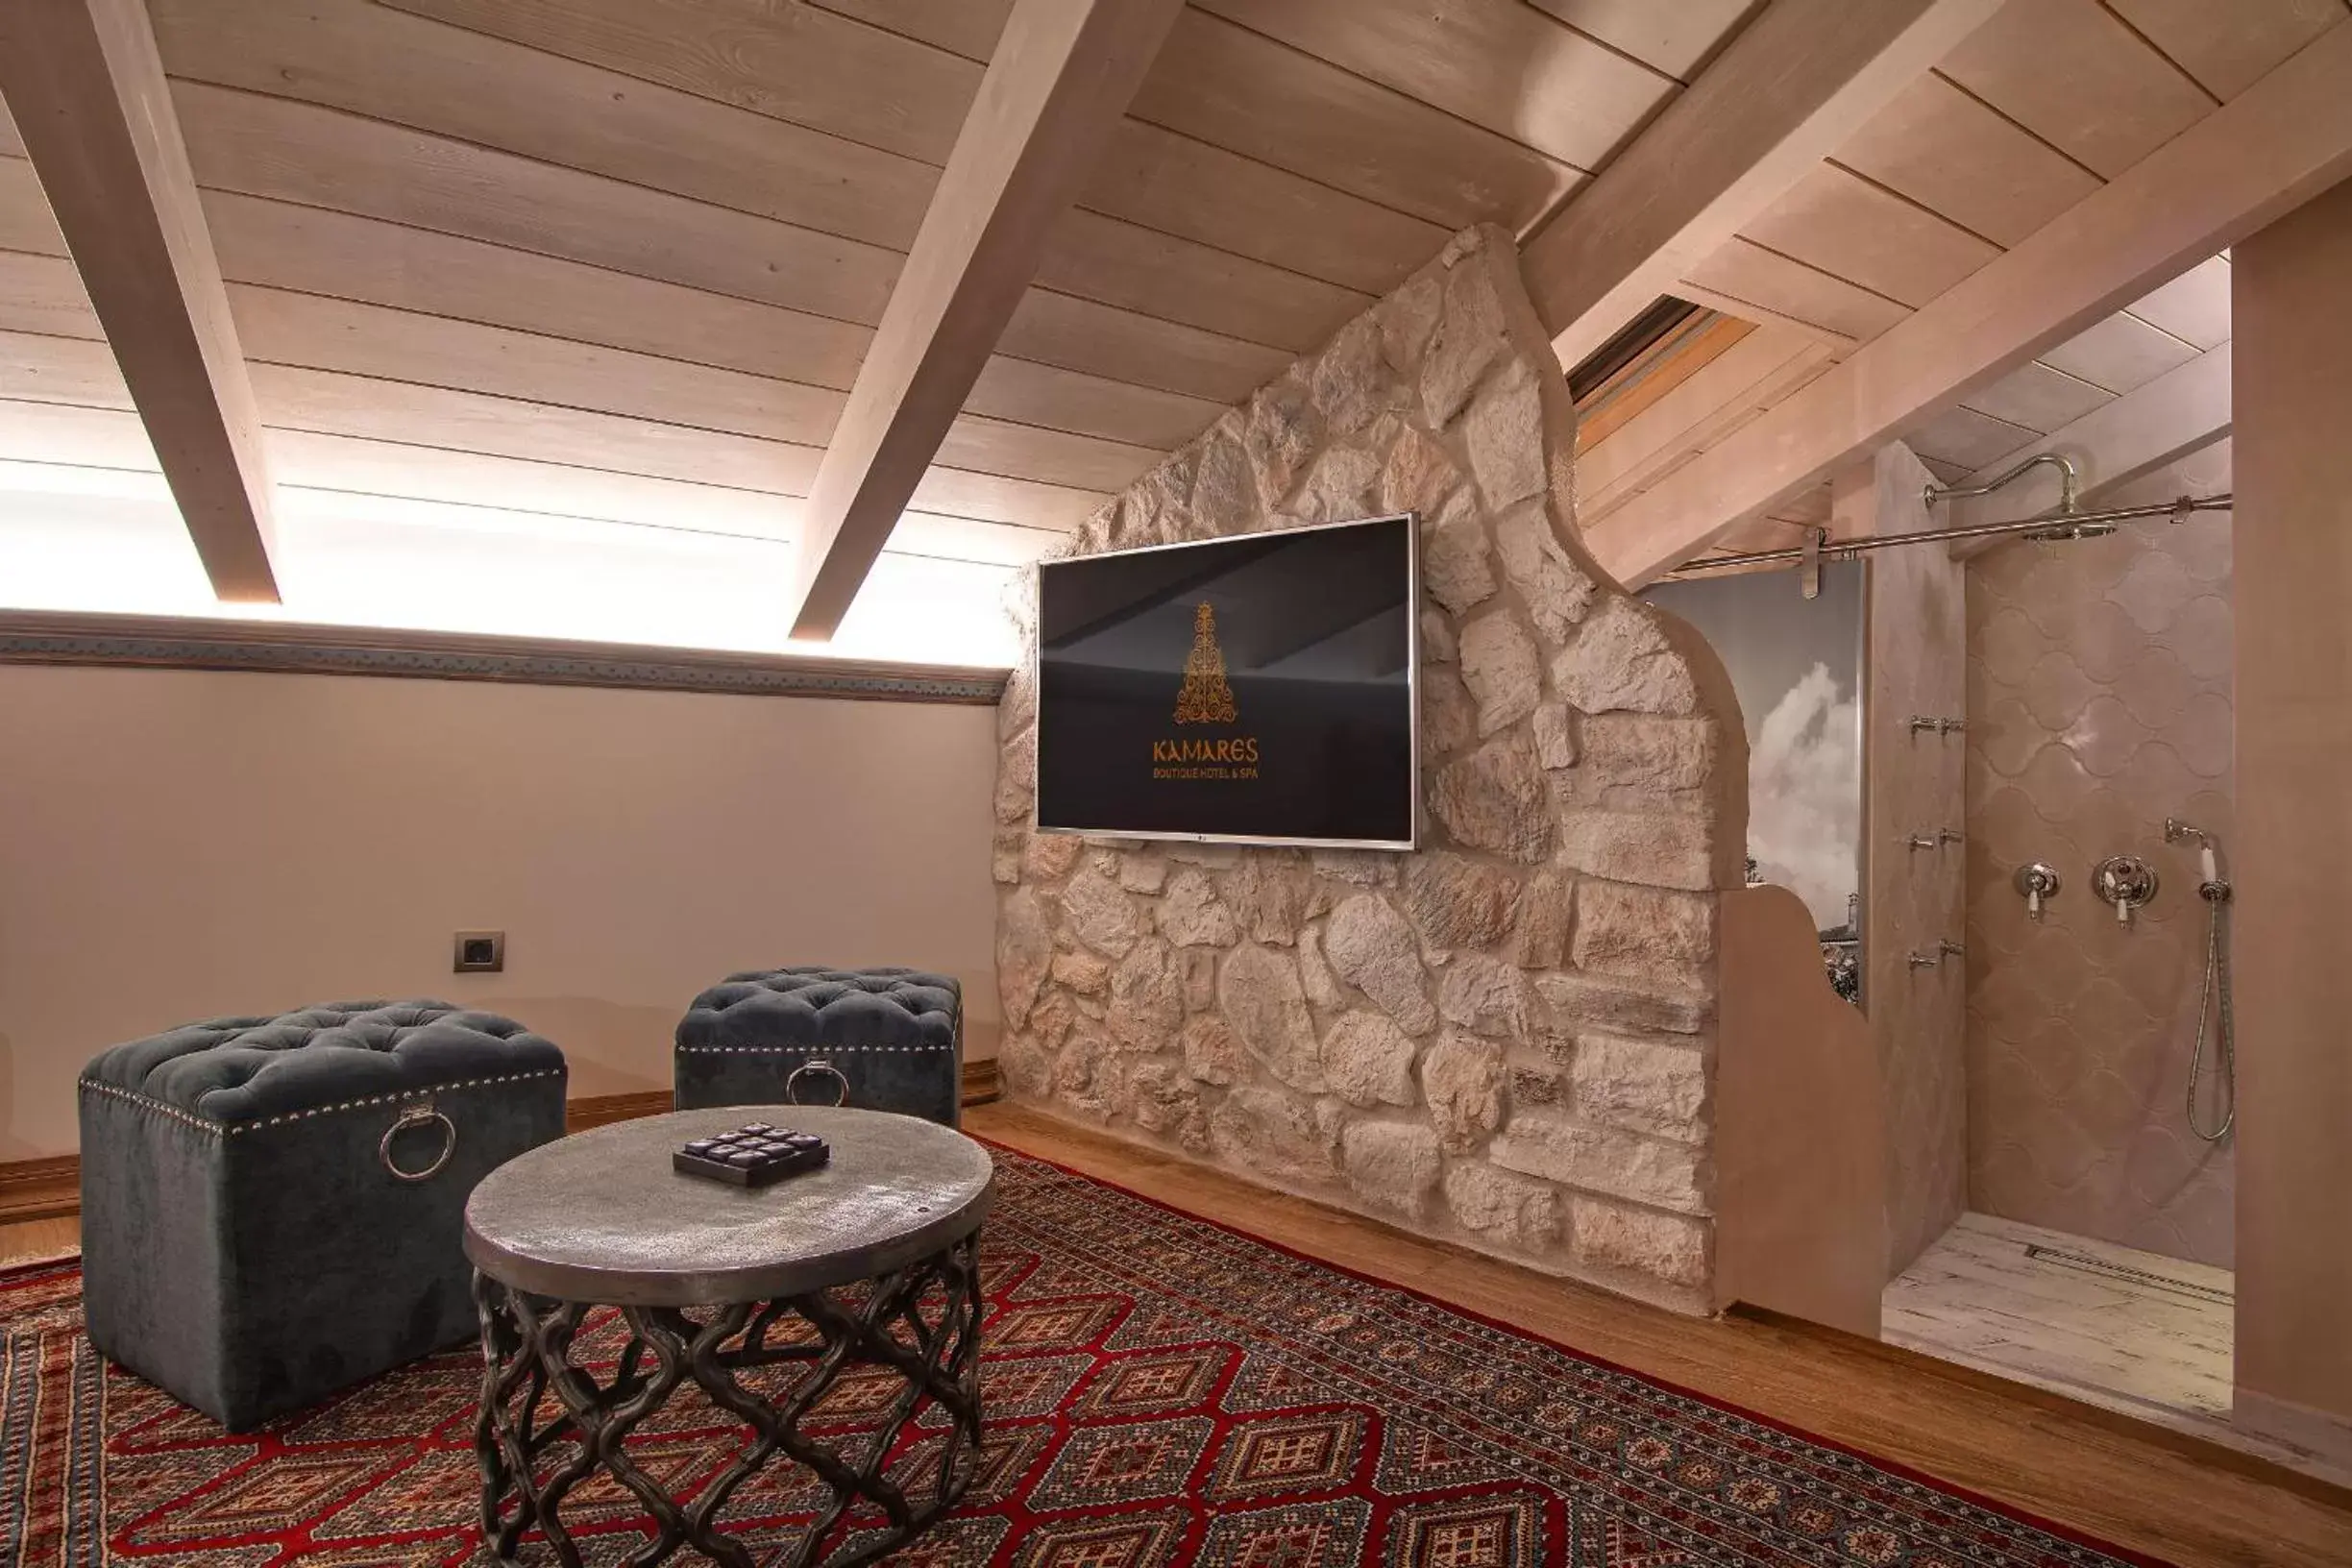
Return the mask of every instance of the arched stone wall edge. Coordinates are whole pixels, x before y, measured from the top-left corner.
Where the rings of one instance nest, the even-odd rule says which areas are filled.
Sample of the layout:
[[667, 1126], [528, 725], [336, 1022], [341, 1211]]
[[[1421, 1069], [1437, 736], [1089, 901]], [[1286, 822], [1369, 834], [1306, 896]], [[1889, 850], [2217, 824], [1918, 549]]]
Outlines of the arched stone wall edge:
[[[1035, 697], [1029, 670], [1017, 671], [1002, 700], [995, 861], [1006, 1083], [1017, 1098], [1290, 1191], [1687, 1311], [1714, 1309], [1714, 1079], [1721, 893], [1743, 882], [1747, 746], [1721, 662], [1689, 626], [1627, 596], [1586, 554], [1574, 524], [1574, 404], [1500, 229], [1459, 233], [1432, 262], [1091, 517], [1067, 547], [1082, 553], [1406, 510], [1422, 517], [1424, 847], [1409, 855], [1090, 840], [1033, 832]], [[1026, 590], [1009, 607], [1027, 638], [1035, 617]]]

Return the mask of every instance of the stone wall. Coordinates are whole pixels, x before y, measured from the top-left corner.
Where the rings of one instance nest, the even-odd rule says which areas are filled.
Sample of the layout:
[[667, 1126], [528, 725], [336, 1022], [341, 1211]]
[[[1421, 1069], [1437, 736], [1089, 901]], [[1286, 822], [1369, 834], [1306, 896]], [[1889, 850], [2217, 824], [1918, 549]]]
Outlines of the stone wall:
[[1695, 633], [1621, 593], [1581, 552], [1572, 521], [1573, 406], [1505, 233], [1474, 229], [1401, 287], [1101, 510], [1075, 537], [1079, 553], [1410, 510], [1422, 518], [1424, 847], [1412, 855], [1136, 843], [1032, 833], [1034, 693], [1023, 671], [1003, 699], [995, 868], [1006, 1078], [1017, 1096], [1404, 1226], [1693, 1311], [1713, 1307], [1711, 1144], [1717, 889], [1739, 885], [1745, 833], [1745, 739], [1727, 679]]

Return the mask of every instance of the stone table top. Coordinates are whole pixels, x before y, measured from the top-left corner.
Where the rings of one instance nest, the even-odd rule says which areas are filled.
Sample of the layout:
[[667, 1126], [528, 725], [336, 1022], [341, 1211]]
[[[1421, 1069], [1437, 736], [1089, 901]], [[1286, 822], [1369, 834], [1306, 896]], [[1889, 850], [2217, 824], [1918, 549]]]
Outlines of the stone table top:
[[[496, 1169], [476, 1188], [466, 1207], [464, 1252], [477, 1268], [512, 1287], [563, 1300], [623, 1306], [709, 1306], [794, 1295], [894, 1271], [976, 1231], [993, 1200], [993, 1164], [986, 1149], [953, 1130], [915, 1117], [858, 1110], [782, 1105], [723, 1107], [632, 1120], [583, 1132], [533, 1149]], [[685, 1142], [760, 1121], [815, 1134], [831, 1145], [829, 1164], [764, 1188], [745, 1188], [674, 1170], [670, 1157]]]

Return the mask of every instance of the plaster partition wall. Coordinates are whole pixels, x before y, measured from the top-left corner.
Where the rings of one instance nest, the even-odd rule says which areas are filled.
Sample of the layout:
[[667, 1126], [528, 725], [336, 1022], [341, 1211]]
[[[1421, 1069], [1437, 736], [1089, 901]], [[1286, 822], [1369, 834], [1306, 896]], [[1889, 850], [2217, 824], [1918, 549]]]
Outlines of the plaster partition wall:
[[1524, 292], [1509, 236], [1486, 228], [1459, 235], [1436, 260], [1096, 515], [1076, 537], [1082, 553], [1411, 509], [1423, 519], [1423, 848], [1411, 855], [1114, 842], [1032, 833], [1034, 695], [1022, 671], [1007, 690], [997, 798], [998, 973], [1006, 1020], [1004, 1070], [1015, 1094], [1292, 1190], [1690, 1311], [1713, 1308], [1712, 1083], [1719, 890], [1741, 884], [1747, 743], [1727, 676], [1691, 629], [1625, 595], [1581, 553], [1572, 516], [1573, 408], [1556, 359]]
[[[1963, 848], [1945, 836], [1963, 827], [1962, 734], [1913, 725], [1912, 717], [1960, 718], [1965, 696], [1964, 572], [1942, 548], [1930, 547], [1875, 551], [1869, 559], [1866, 619], [1865, 745], [1866, 895], [1863, 1001], [1879, 1064], [1886, 1118], [1886, 1279], [1899, 1275], [1963, 1213], [1967, 1199], [1964, 973], [1943, 944], [1961, 940]], [[1854, 535], [1914, 533], [1937, 526], [1922, 498], [1932, 477], [1907, 446], [1896, 441], [1837, 478], [1833, 485], [1834, 533]]]
[[[2163, 821], [2174, 816], [2217, 833], [2225, 861], [2235, 852], [2230, 516], [2203, 512], [2179, 525], [2131, 525], [2105, 538], [2061, 544], [2007, 543], [1968, 562], [1968, 908], [1969, 1187], [1973, 1209], [2028, 1223], [2227, 1268], [2233, 1263], [2233, 1143], [2207, 1144], [2191, 1132], [2184, 1110], [2206, 958], [2207, 920], [2193, 847], [2164, 843]], [[2092, 866], [2119, 852], [2141, 855], [2160, 871], [2160, 893], [2125, 926], [2090, 891]], [[2099, 497], [2098, 506], [2228, 490], [2226, 442], [2149, 492]], [[2011, 882], [2018, 868], [2038, 860], [2057, 868], [2066, 886], [2036, 922]], [[2210, 1021], [2198, 1114], [2212, 1126], [2224, 1105]]]
[[2237, 991], [2241, 1042], [2237, 1213], [2236, 1420], [2316, 1449], [2352, 1472], [2352, 961], [2347, 963], [2343, 882], [2352, 855], [2352, 321], [2344, 282], [2352, 276], [2352, 184], [2341, 184], [2236, 247], [2233, 266], [2234, 549], [2238, 824]]
[[[516, 1017], [565, 1048], [575, 1095], [668, 1090], [674, 1025], [697, 992], [733, 970], [794, 963], [906, 964], [945, 971], [964, 982], [969, 1051], [984, 1055], [995, 1032], [988, 838], [996, 740], [992, 707], [300, 674], [5, 665], [0, 681], [0, 1161], [68, 1153], [76, 1147], [75, 1078], [98, 1049], [182, 1022], [355, 996], [434, 996]], [[484, 926], [507, 933], [503, 973], [451, 973], [453, 932]]]

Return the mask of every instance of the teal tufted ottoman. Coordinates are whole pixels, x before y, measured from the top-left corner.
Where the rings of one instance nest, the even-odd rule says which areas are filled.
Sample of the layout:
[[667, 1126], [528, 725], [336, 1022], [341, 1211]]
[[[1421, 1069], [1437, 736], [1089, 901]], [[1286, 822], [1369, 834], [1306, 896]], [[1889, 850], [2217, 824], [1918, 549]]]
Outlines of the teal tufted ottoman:
[[566, 1066], [559, 1048], [509, 1019], [429, 1001], [328, 1003], [280, 1017], [212, 1019], [105, 1051], [90, 1063], [79, 1083], [85, 1311], [87, 1335], [102, 1354], [237, 1432], [474, 1334], [477, 1322], [461, 1243], [464, 1205], [475, 1184], [506, 1159], [563, 1135]]
[[679, 1111], [734, 1105], [835, 1104], [919, 1116], [952, 1128], [960, 1123], [962, 1047], [961, 992], [955, 978], [898, 967], [854, 968], [805, 966], [737, 973], [697, 996], [676, 1028], [674, 1063], [674, 1103]]

